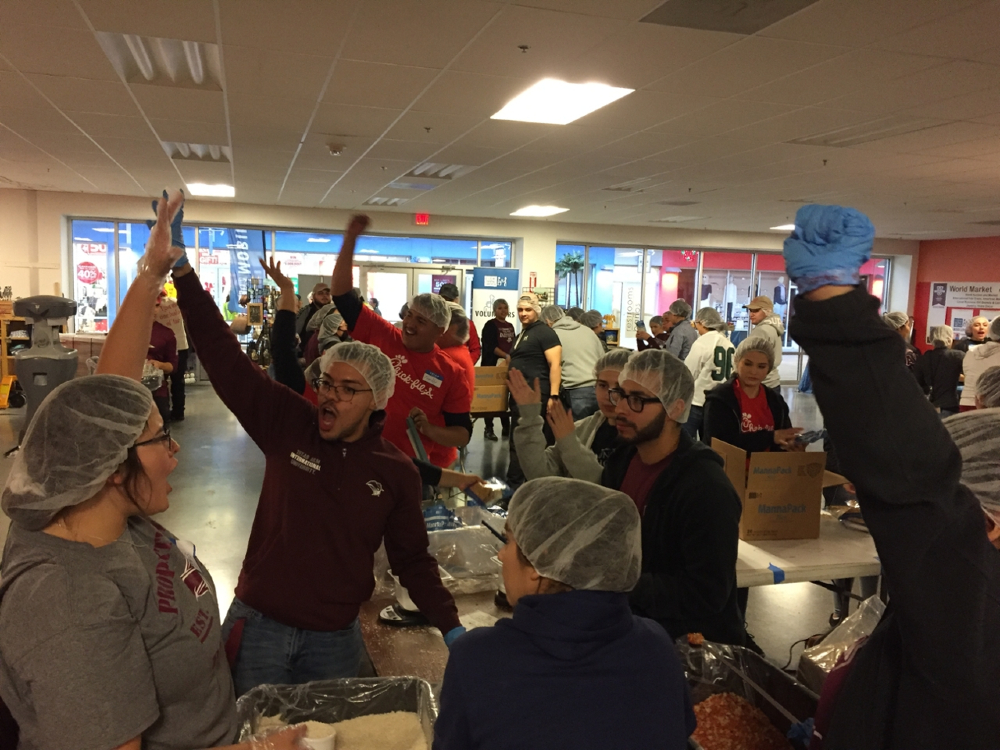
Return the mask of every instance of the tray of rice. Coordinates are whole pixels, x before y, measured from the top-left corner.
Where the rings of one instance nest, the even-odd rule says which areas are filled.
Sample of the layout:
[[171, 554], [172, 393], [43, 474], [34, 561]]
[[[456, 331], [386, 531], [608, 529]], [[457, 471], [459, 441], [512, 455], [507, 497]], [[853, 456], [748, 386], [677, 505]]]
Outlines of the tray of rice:
[[237, 714], [240, 725], [240, 741], [245, 741], [256, 734], [281, 726], [308, 722], [309, 736], [324, 736], [332, 730], [336, 734], [336, 750], [429, 750], [433, 741], [433, 725], [437, 715], [437, 704], [428, 682], [415, 678], [352, 678], [307, 683], [300, 685], [267, 685], [254, 688], [237, 701]]

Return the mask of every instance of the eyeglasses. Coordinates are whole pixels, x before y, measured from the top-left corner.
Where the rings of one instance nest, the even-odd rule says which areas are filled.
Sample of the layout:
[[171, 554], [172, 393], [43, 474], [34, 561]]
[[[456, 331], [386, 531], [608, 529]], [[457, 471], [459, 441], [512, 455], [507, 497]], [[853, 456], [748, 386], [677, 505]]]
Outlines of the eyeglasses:
[[659, 398], [650, 397], [646, 397], [636, 394], [627, 395], [622, 389], [608, 389], [608, 396], [611, 404], [616, 406], [624, 398], [630, 409], [634, 412], [638, 413], [643, 411], [646, 404], [653, 403], [660, 403]]
[[132, 447], [136, 448], [161, 442], [167, 443], [168, 449], [172, 444], [169, 428], [164, 427], [162, 434], [148, 440], [134, 443]]
[[323, 378], [316, 378], [311, 381], [312, 387], [317, 394], [328, 396], [332, 394], [335, 401], [342, 402], [350, 402], [356, 393], [363, 392], [372, 392], [372, 389], [361, 389], [350, 386], [334, 384], [330, 381]]

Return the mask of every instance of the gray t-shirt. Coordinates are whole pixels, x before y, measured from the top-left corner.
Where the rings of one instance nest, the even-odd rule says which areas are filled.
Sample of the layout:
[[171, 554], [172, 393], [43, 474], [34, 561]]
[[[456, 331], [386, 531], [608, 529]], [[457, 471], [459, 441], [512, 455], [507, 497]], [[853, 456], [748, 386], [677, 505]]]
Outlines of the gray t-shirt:
[[144, 750], [185, 750], [231, 744], [237, 735], [234, 689], [220, 634], [219, 610], [214, 584], [189, 543], [175, 540], [169, 532], [146, 518], [131, 518], [120, 540], [99, 548], [12, 526], [4, 552], [0, 585], [0, 694], [20, 727], [20, 750], [110, 750], [141, 735]]

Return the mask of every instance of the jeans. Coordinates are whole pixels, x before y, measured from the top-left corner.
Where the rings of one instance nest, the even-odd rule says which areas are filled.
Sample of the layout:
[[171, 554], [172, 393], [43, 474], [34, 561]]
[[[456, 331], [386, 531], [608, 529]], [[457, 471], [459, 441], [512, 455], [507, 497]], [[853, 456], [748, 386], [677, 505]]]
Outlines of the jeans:
[[[505, 432], [509, 432], [510, 424], [510, 417], [504, 416], [499, 418], [502, 429]], [[493, 432], [494, 428], [494, 419], [491, 417], [486, 417], [484, 420], [485, 431], [489, 432]]]
[[598, 405], [594, 386], [587, 386], [579, 388], [569, 389], [565, 391], [570, 400], [573, 419], [575, 421], [582, 419], [596, 413], [598, 409]]
[[681, 425], [682, 430], [690, 436], [694, 440], [698, 440], [704, 421], [704, 406], [692, 406], [690, 412], [687, 422]]
[[287, 626], [269, 618], [235, 598], [223, 623], [222, 638], [227, 642], [235, 625], [242, 620], [243, 628], [232, 670], [237, 698], [260, 684], [299, 684], [311, 681], [353, 677], [358, 675], [364, 653], [364, 647], [359, 622], [356, 618], [347, 629], [335, 631], [310, 631]]

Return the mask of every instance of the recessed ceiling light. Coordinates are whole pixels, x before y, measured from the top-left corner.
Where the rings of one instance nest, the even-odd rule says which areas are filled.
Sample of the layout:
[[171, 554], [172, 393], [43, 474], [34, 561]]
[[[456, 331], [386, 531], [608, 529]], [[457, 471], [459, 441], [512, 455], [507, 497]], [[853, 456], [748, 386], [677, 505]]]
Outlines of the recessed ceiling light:
[[776, 231], [793, 231], [797, 227], [793, 224], [786, 224], [772, 227], [769, 229]]
[[547, 206], [531, 205], [520, 209], [510, 214], [511, 216], [528, 217], [546, 217], [569, 211], [570, 209], [553, 206]]
[[305, 240], [309, 243], [329, 243], [331, 240], [328, 238], [310, 237]]
[[185, 186], [191, 194], [196, 196], [217, 197], [235, 197], [235, 189], [232, 185], [220, 184], [189, 183]]
[[113, 233], [115, 229], [111, 228], [108, 228], [94, 227], [92, 231], [96, 232], [105, 233]]
[[512, 100], [490, 119], [494, 119], [553, 124], [568, 124], [631, 93], [634, 89], [612, 87], [605, 84], [595, 83], [574, 84], [548, 78], [533, 85]]

